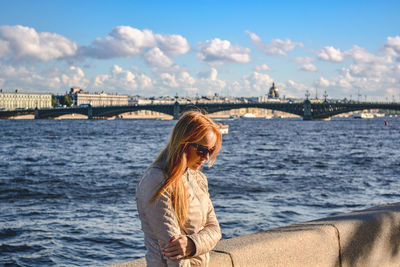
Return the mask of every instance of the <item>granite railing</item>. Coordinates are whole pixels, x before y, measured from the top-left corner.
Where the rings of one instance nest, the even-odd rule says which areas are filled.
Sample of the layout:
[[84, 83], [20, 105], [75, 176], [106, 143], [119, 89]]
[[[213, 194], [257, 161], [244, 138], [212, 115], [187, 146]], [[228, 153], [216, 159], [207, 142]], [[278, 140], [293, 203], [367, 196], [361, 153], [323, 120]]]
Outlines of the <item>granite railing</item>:
[[[276, 266], [316, 266], [321, 267], [326, 266], [353, 267], [358, 266], [362, 267], [377, 266], [400, 266], [400, 202], [363, 210], [329, 217], [313, 221], [296, 224], [289, 226], [220, 241], [211, 253], [209, 267]], [[114, 265], [111, 267], [138, 267], [146, 266], [144, 259], [140, 259]]]

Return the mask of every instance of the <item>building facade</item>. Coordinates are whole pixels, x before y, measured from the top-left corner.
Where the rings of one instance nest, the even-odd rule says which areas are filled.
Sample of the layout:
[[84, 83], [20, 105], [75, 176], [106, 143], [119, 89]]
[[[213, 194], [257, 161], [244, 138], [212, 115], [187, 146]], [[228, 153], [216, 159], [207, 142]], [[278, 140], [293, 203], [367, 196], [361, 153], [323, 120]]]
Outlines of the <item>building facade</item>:
[[52, 95], [48, 93], [29, 93], [9, 92], [4, 92], [0, 91], [0, 109], [6, 110], [27, 109], [32, 109], [36, 108], [40, 109], [47, 108], [52, 108]]
[[72, 88], [68, 94], [73, 101], [73, 105], [78, 106], [84, 104], [89, 104], [92, 106], [119, 106], [128, 105], [128, 95], [108, 94], [104, 92], [98, 93], [89, 93], [85, 92], [81, 89], [77, 88]]

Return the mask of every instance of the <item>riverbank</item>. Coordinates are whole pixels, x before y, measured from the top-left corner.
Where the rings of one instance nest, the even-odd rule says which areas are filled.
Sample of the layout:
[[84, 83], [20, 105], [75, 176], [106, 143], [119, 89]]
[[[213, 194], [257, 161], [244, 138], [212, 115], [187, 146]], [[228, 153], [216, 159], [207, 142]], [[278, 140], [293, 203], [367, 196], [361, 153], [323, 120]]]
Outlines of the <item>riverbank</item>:
[[[400, 254], [399, 250], [400, 244], [400, 203], [391, 204], [334, 216], [257, 233], [233, 238], [220, 241], [211, 253], [211, 257], [209, 267], [268, 266], [281, 267], [296, 266], [336, 266], [347, 267], [361, 266], [365, 267], [374, 266], [398, 266], [400, 261]], [[145, 259], [141, 259], [110, 266], [111, 267], [138, 267], [145, 266]]]

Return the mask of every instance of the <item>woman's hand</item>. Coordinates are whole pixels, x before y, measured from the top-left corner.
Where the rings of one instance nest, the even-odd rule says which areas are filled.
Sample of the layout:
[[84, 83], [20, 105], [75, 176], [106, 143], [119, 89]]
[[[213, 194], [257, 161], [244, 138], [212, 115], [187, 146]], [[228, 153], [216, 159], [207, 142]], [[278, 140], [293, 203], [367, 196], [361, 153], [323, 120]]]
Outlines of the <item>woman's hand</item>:
[[183, 258], [189, 255], [194, 251], [195, 247], [194, 243], [191, 239], [186, 237], [186, 235], [177, 235], [173, 237], [172, 237], [169, 244], [164, 247], [163, 251], [162, 251], [164, 256], [168, 257], [168, 259], [173, 260], [178, 260]]

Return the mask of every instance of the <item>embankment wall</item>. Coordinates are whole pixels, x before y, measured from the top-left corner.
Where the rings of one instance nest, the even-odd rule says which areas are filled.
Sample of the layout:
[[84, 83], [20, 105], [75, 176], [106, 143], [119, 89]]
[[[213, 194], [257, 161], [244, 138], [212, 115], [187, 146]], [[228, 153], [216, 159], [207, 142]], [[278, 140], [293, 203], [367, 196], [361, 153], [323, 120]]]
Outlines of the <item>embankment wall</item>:
[[[237, 237], [220, 241], [211, 253], [210, 267], [275, 266], [297, 266], [316, 266], [320, 267], [327, 266], [353, 267], [358, 266], [362, 267], [377, 266], [400, 266], [400, 202], [368, 209], [297, 224], [244, 236]], [[114, 265], [111, 267], [140, 267], [145, 266], [144, 258]]]

